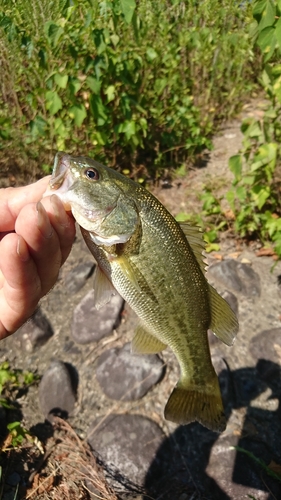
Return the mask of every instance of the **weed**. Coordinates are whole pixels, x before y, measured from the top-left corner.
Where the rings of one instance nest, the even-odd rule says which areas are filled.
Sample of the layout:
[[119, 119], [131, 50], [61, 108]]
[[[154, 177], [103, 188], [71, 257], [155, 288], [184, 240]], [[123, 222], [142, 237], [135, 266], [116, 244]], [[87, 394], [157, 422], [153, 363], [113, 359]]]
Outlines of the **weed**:
[[245, 120], [241, 128], [244, 135], [243, 147], [239, 154], [230, 158], [229, 167], [234, 175], [234, 180], [232, 188], [227, 194], [227, 198], [235, 216], [235, 230], [243, 237], [259, 237], [264, 245], [272, 245], [278, 257], [281, 258], [281, 231], [280, 206], [281, 198], [280, 194], [281, 186], [281, 149], [280, 145], [281, 133], [281, 66], [279, 62], [281, 50], [281, 7], [280, 2], [257, 0], [254, 5], [253, 14], [256, 21], [253, 31], [253, 35], [262, 54], [263, 68], [261, 79], [261, 84], [266, 94], [267, 106], [263, 118], [256, 119], [252, 118]]
[[3, 0], [0, 10], [0, 30], [1, 88], [0, 159], [12, 158], [19, 164], [40, 163], [45, 174], [56, 149], [95, 156], [100, 160], [143, 178], [149, 172], [153, 178], [159, 176], [164, 165], [182, 165], [186, 159], [202, 149], [211, 147], [210, 136], [218, 122], [234, 113], [241, 104], [241, 99], [253, 85], [255, 71], [251, 63], [254, 59], [248, 28], [250, 6], [241, 8], [236, 2], [213, 1], [211, 9], [209, 0], [186, 2], [175, 0], [167, 3], [165, 10], [161, 1], [142, 0], [136, 5], [134, 0], [103, 2], [93, 0], [48, 2], [36, 0], [31, 4], [26, 0], [13, 1]]

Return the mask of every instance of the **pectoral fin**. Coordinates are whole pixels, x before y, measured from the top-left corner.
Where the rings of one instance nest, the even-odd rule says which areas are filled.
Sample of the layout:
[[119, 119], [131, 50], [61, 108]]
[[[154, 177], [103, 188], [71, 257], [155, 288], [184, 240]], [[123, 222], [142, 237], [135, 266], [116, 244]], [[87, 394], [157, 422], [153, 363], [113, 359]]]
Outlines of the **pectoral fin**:
[[167, 345], [160, 341], [154, 336], [150, 334], [144, 326], [141, 323], [136, 329], [134, 337], [132, 341], [132, 352], [142, 354], [155, 354], [160, 352], [165, 349]]
[[233, 343], [237, 334], [239, 327], [238, 321], [234, 313], [229, 305], [217, 292], [210, 284], [209, 286], [209, 293], [211, 304], [211, 321], [210, 328], [217, 337], [227, 345], [231, 346]]
[[112, 296], [116, 294], [116, 291], [112, 284], [102, 270], [97, 265], [94, 276], [94, 304], [96, 309], [100, 309], [104, 305], [109, 302]]
[[141, 291], [135, 272], [128, 258], [121, 256], [122, 257], [117, 257], [118, 263], [123, 273], [134, 287], [135, 288], [140, 292], [142, 292]]

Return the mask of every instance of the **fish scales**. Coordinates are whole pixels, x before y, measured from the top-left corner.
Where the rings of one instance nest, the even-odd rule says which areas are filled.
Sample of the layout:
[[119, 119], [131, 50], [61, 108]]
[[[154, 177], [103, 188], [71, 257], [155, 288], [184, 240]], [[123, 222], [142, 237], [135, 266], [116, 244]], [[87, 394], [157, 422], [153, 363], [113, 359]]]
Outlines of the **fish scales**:
[[[141, 320], [132, 342], [133, 351], [142, 353], [159, 352], [169, 345], [179, 362], [181, 373], [180, 380], [171, 395], [165, 409], [166, 418], [183, 425], [196, 420], [213, 430], [222, 431], [226, 424], [218, 379], [212, 364], [206, 330], [214, 325], [217, 329], [217, 334], [227, 345], [232, 342], [238, 329], [238, 324], [234, 314], [228, 305], [207, 282], [203, 272], [204, 265], [199, 250], [202, 246], [202, 237], [186, 225], [181, 227], [158, 200], [141, 186], [111, 169], [85, 157], [72, 157], [58, 152], [55, 163], [51, 184], [66, 205], [70, 207], [81, 228], [83, 237], [98, 263], [97, 288], [97, 301], [103, 304], [108, 300], [114, 287], [135, 311]], [[190, 233], [190, 245], [187, 239]]]
[[[204, 358], [198, 356], [197, 352], [202, 354], [202, 345], [199, 350], [191, 349], [194, 353], [192, 358], [190, 352], [190, 343], [195, 342], [204, 342], [207, 353], [208, 347], [206, 332], [210, 323], [210, 315], [207, 284], [202, 277], [202, 273], [191, 250], [186, 243], [186, 239], [176, 222], [164, 208], [151, 194], [146, 197], [146, 207], [136, 199], [136, 203], [140, 209], [140, 217], [142, 209], [147, 211], [147, 217], [143, 217], [142, 236], [139, 253], [129, 257], [132, 263], [140, 290], [136, 289], [122, 271], [117, 260], [111, 262], [111, 278], [112, 282], [142, 320], [157, 337], [159, 336], [175, 351], [181, 348], [182, 352], [182, 367], [188, 376], [187, 367], [194, 374], [201, 371], [197, 368], [202, 364]], [[158, 230], [158, 222], [164, 218], [168, 230], [164, 232]], [[101, 255], [94, 250], [97, 261], [101, 261]], [[161, 317], [160, 325], [155, 324], [155, 317]], [[190, 312], [195, 306], [198, 312], [196, 316]], [[172, 285], [175, 280], [177, 284], [176, 294]], [[103, 250], [99, 249], [103, 255], [102, 259], [108, 260]], [[155, 257], [151, 267], [151, 255]], [[198, 330], [198, 336], [192, 335]], [[192, 302], [190, 293], [195, 298]], [[166, 251], [163, 255], [163, 244]], [[185, 363], [188, 358], [190, 363]], [[151, 295], [156, 298], [153, 301]], [[191, 362], [194, 366], [191, 370]]]

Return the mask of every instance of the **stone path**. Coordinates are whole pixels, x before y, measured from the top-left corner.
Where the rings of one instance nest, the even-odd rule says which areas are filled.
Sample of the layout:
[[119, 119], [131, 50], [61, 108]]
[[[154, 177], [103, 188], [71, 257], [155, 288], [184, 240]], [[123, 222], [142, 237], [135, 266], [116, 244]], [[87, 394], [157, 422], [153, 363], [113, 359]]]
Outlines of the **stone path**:
[[[93, 307], [93, 262], [79, 233], [71, 255], [61, 272], [60, 279], [52, 291], [43, 301], [37, 314], [13, 336], [0, 342], [0, 361], [9, 360], [14, 368], [37, 370], [42, 377], [39, 387], [33, 386], [19, 401], [25, 425], [35, 432], [45, 419], [51, 421], [56, 414], [67, 417], [79, 436], [86, 439], [106, 472], [108, 480], [121, 499], [185, 500], [190, 499], [247, 499], [265, 500], [281, 498], [281, 484], [262, 469], [259, 460], [281, 472], [281, 379], [280, 375], [281, 355], [280, 290], [277, 277], [281, 274], [281, 262], [272, 269], [274, 262], [270, 257], [256, 257], [255, 248], [247, 248], [226, 235], [222, 240], [220, 253], [209, 256], [208, 278], [238, 313], [240, 329], [235, 345], [230, 348], [222, 344], [213, 334], [209, 334], [212, 358], [220, 380], [228, 422], [225, 432], [219, 435], [208, 430], [196, 423], [186, 426], [177, 426], [164, 420], [163, 412], [167, 399], [178, 379], [179, 369], [173, 354], [167, 349], [159, 356], [137, 356], [130, 353], [130, 343], [137, 320], [136, 316], [117, 294], [110, 303], [97, 311]], [[180, 187], [174, 187], [160, 196], [174, 204], [174, 190], [179, 189], [183, 200], [188, 180]], [[239, 133], [238, 123], [227, 134]], [[1, 425], [5, 425], [5, 412], [0, 415]]]

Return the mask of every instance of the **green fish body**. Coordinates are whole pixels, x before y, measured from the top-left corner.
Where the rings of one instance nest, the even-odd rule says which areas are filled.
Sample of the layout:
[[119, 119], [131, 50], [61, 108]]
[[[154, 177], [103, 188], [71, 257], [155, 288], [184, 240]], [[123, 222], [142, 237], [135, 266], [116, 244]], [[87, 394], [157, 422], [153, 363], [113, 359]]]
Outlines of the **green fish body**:
[[85, 157], [72, 157], [59, 152], [56, 157], [51, 187], [67, 206], [71, 207], [73, 214], [81, 228], [82, 234], [99, 267], [95, 280], [96, 307], [107, 303], [115, 288], [141, 319], [132, 342], [133, 353], [157, 353], [170, 346], [180, 364], [181, 376], [165, 407], [165, 419], [181, 424], [187, 424], [196, 420], [208, 428], [219, 432], [224, 430], [226, 425], [218, 378], [212, 364], [206, 331], [210, 329], [226, 344], [231, 345], [238, 330], [237, 320], [229, 305], [208, 283], [204, 274], [205, 267], [202, 255], [204, 244], [198, 228], [185, 224], [180, 225], [159, 201], [143, 187], [113, 170]]

